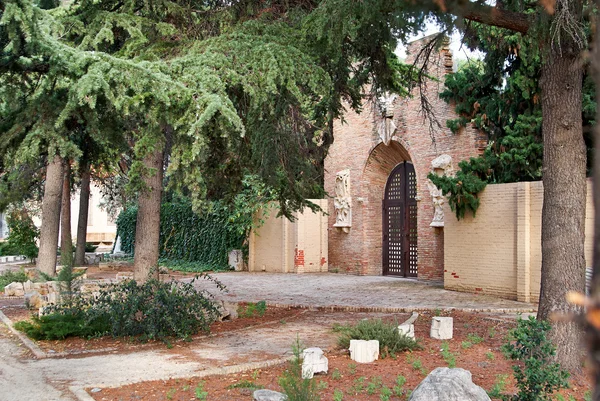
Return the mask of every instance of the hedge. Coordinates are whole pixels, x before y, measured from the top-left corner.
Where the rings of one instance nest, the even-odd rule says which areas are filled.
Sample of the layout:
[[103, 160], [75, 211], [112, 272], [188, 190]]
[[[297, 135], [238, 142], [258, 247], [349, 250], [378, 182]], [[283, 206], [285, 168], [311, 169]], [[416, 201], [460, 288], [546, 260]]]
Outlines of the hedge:
[[[231, 249], [242, 249], [244, 241], [244, 236], [231, 226], [229, 214], [222, 210], [208, 214], [201, 215], [194, 213], [190, 204], [179, 202], [177, 203], [162, 203], [161, 208], [160, 249], [160, 258], [170, 266], [179, 266], [181, 270], [202, 271], [228, 268], [227, 254]], [[137, 215], [138, 206], [132, 206], [121, 212], [117, 220], [117, 234], [121, 239], [121, 248], [123, 252], [133, 254], [134, 250]]]

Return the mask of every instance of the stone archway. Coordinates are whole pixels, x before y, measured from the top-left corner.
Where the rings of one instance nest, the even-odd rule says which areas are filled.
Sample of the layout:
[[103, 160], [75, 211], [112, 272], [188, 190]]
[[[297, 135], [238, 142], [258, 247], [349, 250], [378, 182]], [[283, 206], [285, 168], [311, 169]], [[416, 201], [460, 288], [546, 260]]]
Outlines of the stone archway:
[[387, 146], [381, 143], [371, 150], [366, 162], [361, 179], [364, 197], [363, 206], [363, 252], [365, 264], [363, 274], [378, 275], [383, 275], [383, 243], [382, 239], [383, 215], [382, 202], [384, 198], [386, 184], [391, 173], [398, 164], [405, 162], [412, 162], [410, 155], [404, 146], [396, 140], [392, 140]]

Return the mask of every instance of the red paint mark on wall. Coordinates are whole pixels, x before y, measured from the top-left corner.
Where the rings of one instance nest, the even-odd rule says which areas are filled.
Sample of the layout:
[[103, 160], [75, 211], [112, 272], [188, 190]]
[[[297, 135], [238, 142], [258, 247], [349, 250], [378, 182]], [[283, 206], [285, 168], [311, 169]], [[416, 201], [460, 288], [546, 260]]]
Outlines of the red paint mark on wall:
[[321, 260], [320, 265], [322, 266], [326, 264], [327, 262], [325, 257], [322, 257]]
[[295, 250], [294, 265], [297, 266], [304, 266], [304, 250], [300, 250], [296, 248]]

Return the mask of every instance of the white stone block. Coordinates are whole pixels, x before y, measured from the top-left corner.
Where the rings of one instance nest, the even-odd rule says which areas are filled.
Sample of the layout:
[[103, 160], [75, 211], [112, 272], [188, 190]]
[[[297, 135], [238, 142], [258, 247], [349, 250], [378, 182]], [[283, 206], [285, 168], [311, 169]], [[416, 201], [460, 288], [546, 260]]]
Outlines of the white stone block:
[[404, 334], [406, 337], [410, 338], [415, 339], [414, 328], [414, 324], [402, 324], [398, 326], [398, 330], [400, 334]]
[[369, 363], [374, 361], [378, 359], [379, 353], [379, 344], [378, 340], [350, 340], [350, 347], [349, 347], [351, 359], [357, 362], [362, 363]]
[[312, 378], [314, 374], [323, 372], [324, 373], [328, 373], [328, 359], [324, 356], [323, 352], [320, 348], [316, 347], [304, 349], [302, 359], [303, 359], [302, 370], [302, 376], [304, 379], [308, 379]]
[[5, 296], [24, 296], [24, 290], [23, 283], [17, 282], [13, 282], [4, 287], [4, 290]]
[[432, 322], [430, 333], [430, 336], [435, 339], [446, 340], [453, 338], [453, 317], [433, 317]]
[[31, 280], [27, 280], [27, 281], [23, 283], [23, 287], [25, 292], [28, 292], [34, 290], [33, 283]]
[[244, 265], [243, 254], [241, 250], [231, 250], [228, 255], [228, 263], [229, 267], [234, 269], [236, 271], [243, 271], [244, 269]]

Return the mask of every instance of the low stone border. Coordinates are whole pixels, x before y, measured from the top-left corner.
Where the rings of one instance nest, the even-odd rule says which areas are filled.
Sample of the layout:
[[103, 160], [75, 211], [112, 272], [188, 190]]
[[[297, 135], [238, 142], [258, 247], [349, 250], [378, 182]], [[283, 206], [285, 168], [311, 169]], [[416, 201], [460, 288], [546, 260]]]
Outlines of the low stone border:
[[[282, 308], [293, 308], [306, 309], [318, 311], [347, 312], [385, 313], [401, 313], [424, 312], [436, 312], [434, 311], [448, 312], [459, 311], [457, 312], [478, 313], [487, 312], [508, 314], [521, 313], [528, 313], [537, 312], [537, 307], [511, 308], [471, 308], [451, 307], [447, 308], [439, 307], [380, 307], [346, 306], [339, 305], [325, 306], [313, 306], [293, 304], [269, 303], [267, 300], [267, 305]], [[239, 302], [254, 302], [252, 301], [236, 301]]]
[[36, 344], [25, 335], [19, 331], [15, 329], [11, 320], [0, 310], [0, 320], [10, 329], [12, 333], [16, 335], [22, 342], [34, 355], [38, 359], [44, 359], [48, 357], [47, 353], [46, 353]]
[[[292, 355], [281, 358], [258, 362], [253, 362], [217, 368], [211, 368], [188, 375], [173, 377], [172, 378], [182, 379], [193, 378], [201, 378], [209, 376], [219, 376], [252, 371], [259, 369], [263, 369], [282, 364], [291, 360], [295, 357]], [[72, 386], [68, 389], [76, 396], [79, 401], [91, 401], [95, 400], [86, 392], [85, 388], [109, 388], [114, 386], [99, 386], [92, 385], [88, 386]], [[139, 383], [144, 381], [140, 381], [138, 382], [128, 382], [114, 387], [119, 387]]]

